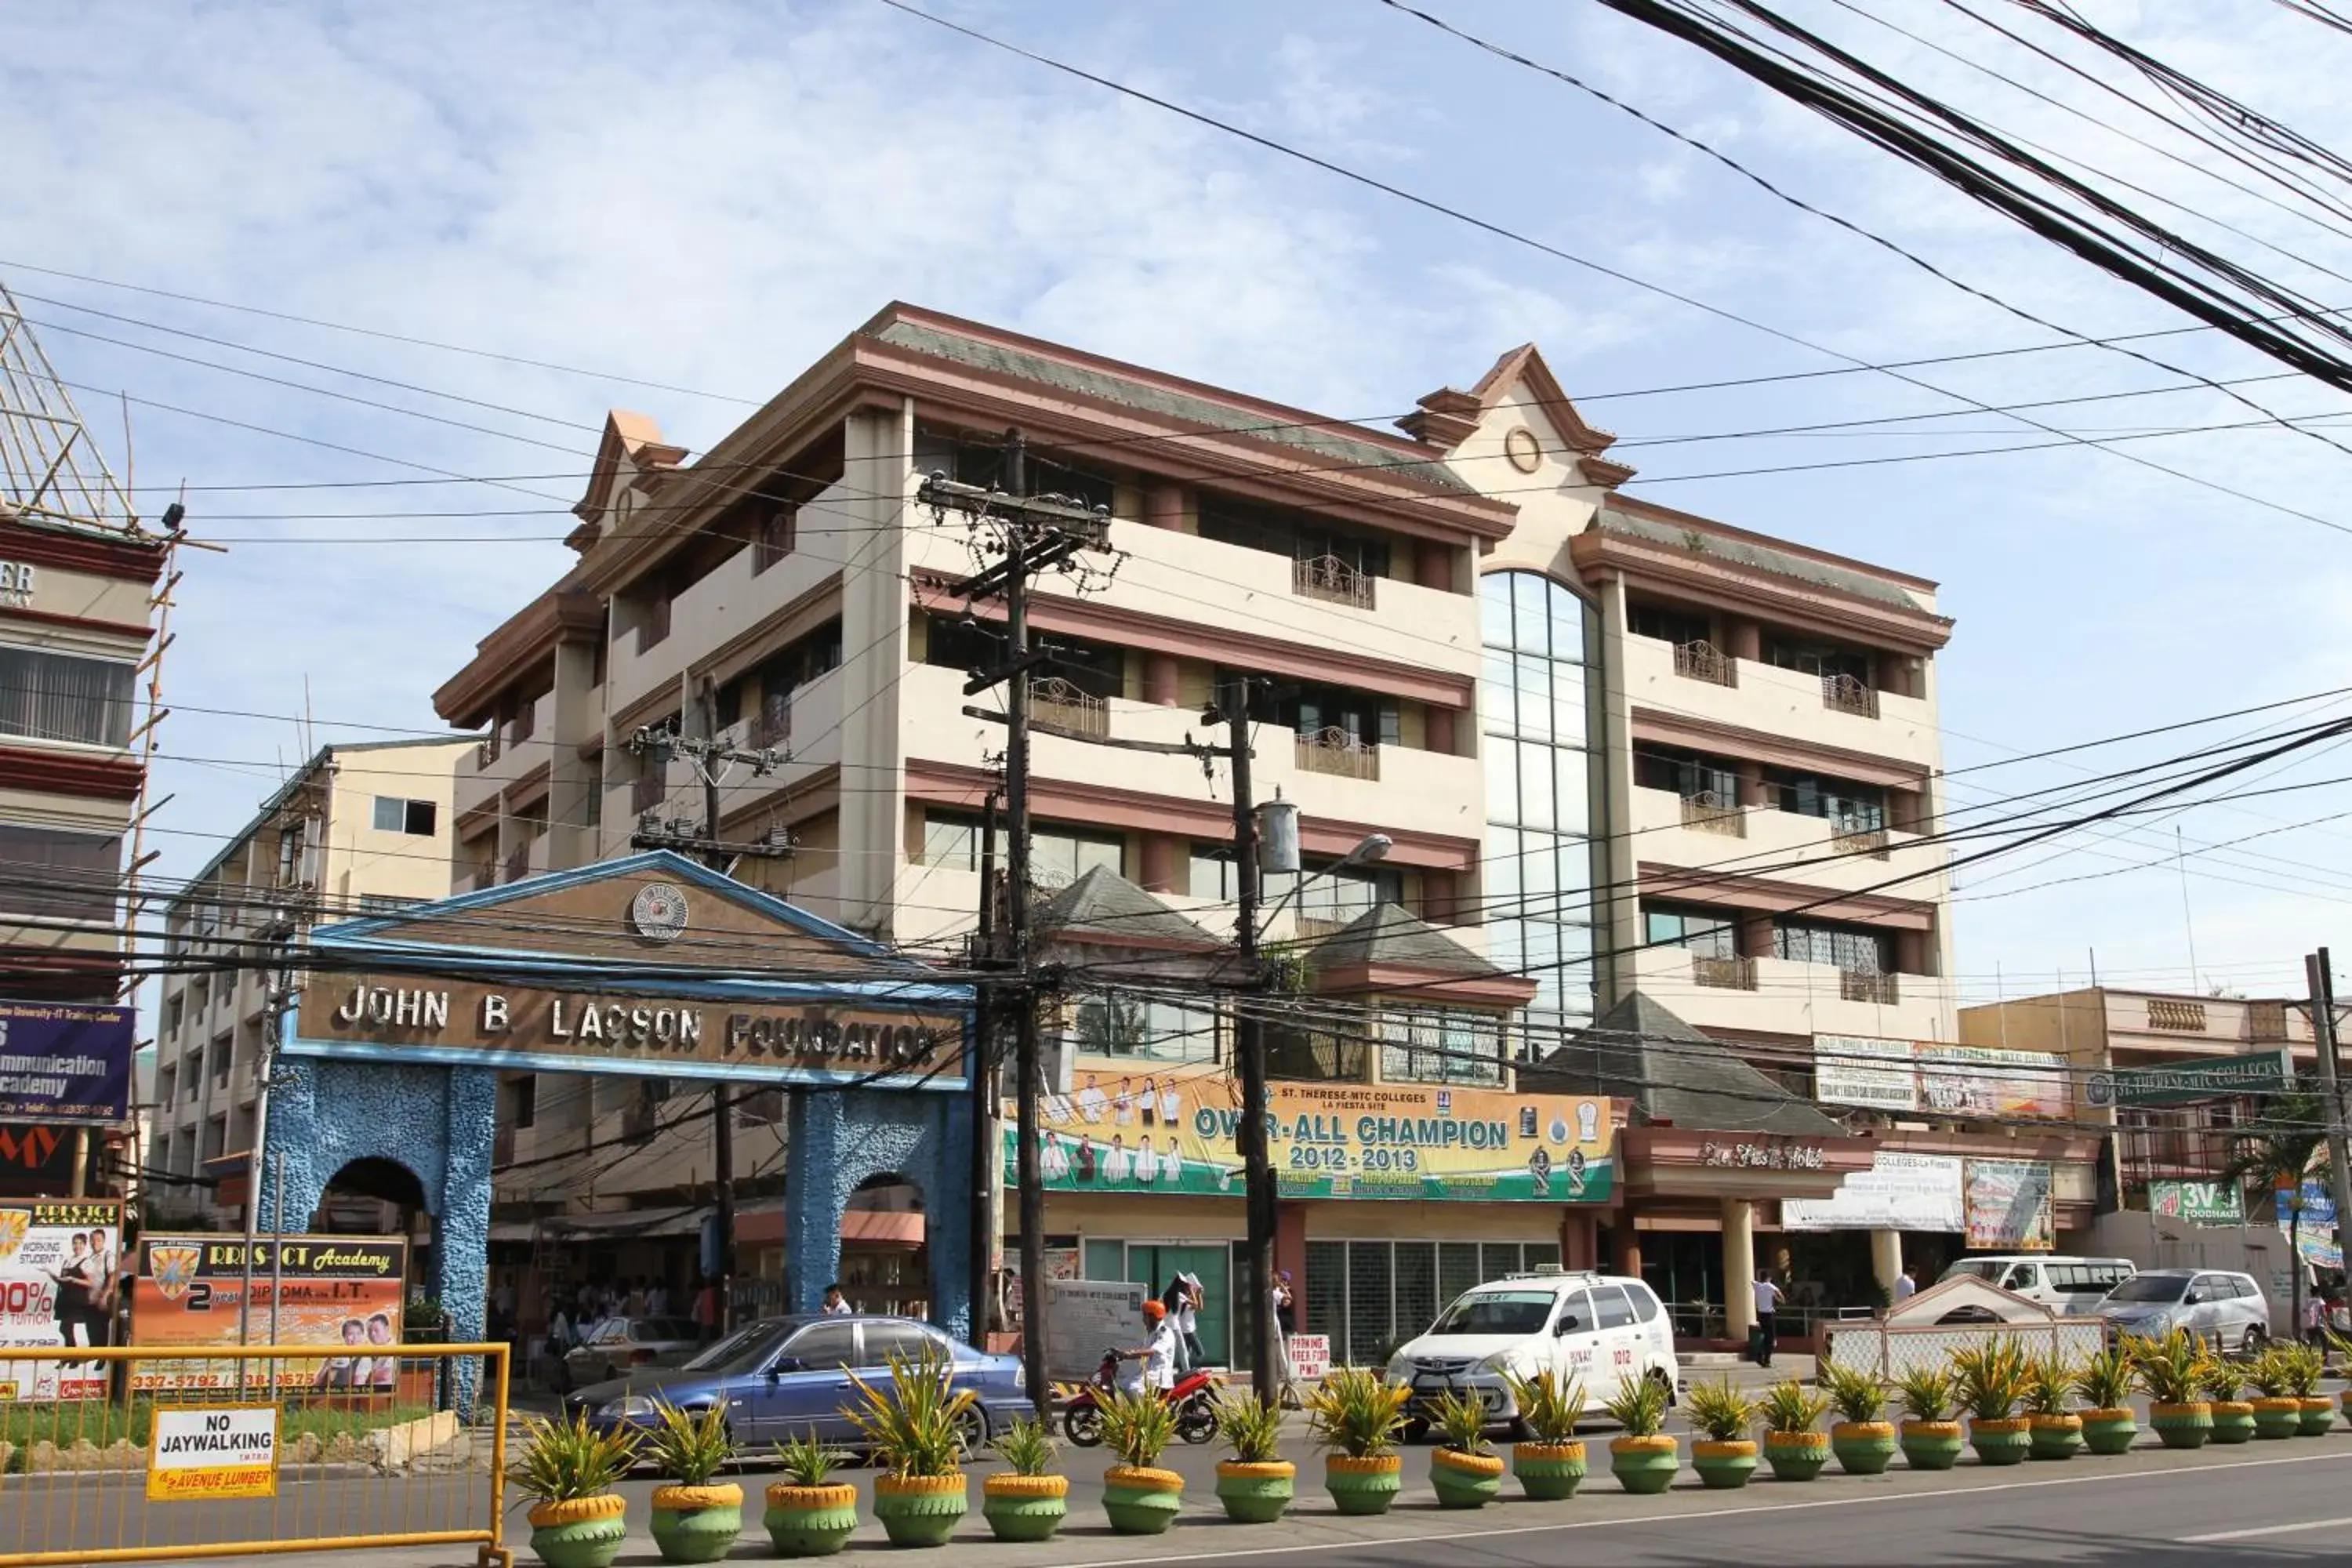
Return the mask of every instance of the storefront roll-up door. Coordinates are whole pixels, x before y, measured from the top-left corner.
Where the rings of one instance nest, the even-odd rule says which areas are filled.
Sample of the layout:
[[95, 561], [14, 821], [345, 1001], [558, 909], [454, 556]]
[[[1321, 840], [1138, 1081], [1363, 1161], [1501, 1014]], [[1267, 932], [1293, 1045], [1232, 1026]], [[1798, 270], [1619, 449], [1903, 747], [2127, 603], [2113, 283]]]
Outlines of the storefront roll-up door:
[[1558, 1243], [1473, 1243], [1415, 1241], [1308, 1241], [1306, 1247], [1305, 1310], [1301, 1331], [1328, 1336], [1336, 1364], [1383, 1365], [1393, 1348], [1424, 1331], [1443, 1307], [1476, 1284], [1559, 1263]]

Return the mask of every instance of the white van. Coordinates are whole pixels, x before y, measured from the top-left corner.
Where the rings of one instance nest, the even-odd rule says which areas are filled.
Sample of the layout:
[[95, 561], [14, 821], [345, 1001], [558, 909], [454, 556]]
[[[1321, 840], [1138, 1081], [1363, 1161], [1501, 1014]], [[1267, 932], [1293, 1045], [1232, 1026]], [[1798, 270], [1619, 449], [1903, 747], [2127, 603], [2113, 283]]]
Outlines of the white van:
[[2091, 1316], [2110, 1292], [2138, 1271], [2131, 1259], [2041, 1254], [1989, 1256], [1964, 1258], [1948, 1267], [1941, 1279], [1972, 1275], [2068, 1316]]
[[1615, 1396], [1627, 1382], [1647, 1376], [1662, 1379], [1671, 1397], [1679, 1381], [1670, 1321], [1652, 1290], [1640, 1279], [1590, 1272], [1544, 1272], [1511, 1276], [1467, 1290], [1442, 1311], [1428, 1331], [1402, 1345], [1386, 1368], [1389, 1380], [1409, 1385], [1413, 1396], [1407, 1412], [1416, 1422], [1430, 1419], [1435, 1399], [1453, 1392], [1475, 1391], [1495, 1422], [1515, 1422], [1518, 1413], [1507, 1379], [1552, 1370], [1580, 1382], [1593, 1405]]

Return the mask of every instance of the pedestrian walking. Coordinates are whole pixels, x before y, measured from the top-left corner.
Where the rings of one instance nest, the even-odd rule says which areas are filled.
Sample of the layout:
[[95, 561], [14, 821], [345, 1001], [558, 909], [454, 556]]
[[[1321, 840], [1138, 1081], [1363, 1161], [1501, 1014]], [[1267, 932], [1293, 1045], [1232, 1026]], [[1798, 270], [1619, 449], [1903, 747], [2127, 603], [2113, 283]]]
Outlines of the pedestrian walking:
[[1289, 1271], [1278, 1271], [1271, 1293], [1271, 1302], [1276, 1326], [1276, 1344], [1278, 1384], [1278, 1402], [1286, 1405], [1295, 1405], [1297, 1402], [1295, 1363], [1291, 1355], [1290, 1340], [1295, 1331], [1295, 1300]]
[[1756, 1336], [1757, 1365], [1766, 1368], [1770, 1367], [1777, 1334], [1777, 1314], [1782, 1292], [1771, 1280], [1768, 1272], [1759, 1270], [1753, 1288], [1753, 1297], [1757, 1320]]
[[1899, 1270], [1892, 1292], [1894, 1302], [1898, 1305], [1916, 1294], [1917, 1287], [1912, 1273], [1907, 1266]]

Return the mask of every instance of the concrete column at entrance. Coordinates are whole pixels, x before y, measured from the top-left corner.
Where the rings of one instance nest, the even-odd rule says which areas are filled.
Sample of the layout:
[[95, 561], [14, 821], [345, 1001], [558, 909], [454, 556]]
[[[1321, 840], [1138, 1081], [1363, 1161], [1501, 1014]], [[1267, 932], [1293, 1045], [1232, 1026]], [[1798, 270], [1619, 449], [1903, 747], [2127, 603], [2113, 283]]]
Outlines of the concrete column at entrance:
[[1740, 660], [1756, 661], [1760, 659], [1760, 628], [1755, 621], [1737, 617], [1726, 617], [1723, 623], [1724, 651]]
[[1901, 1233], [1891, 1230], [1874, 1230], [1870, 1234], [1873, 1271], [1877, 1283], [1886, 1291], [1891, 1302], [1903, 1263]]
[[1179, 659], [1175, 655], [1150, 651], [1145, 657], [1143, 685], [1145, 701], [1160, 706], [1175, 706], [1181, 700], [1181, 675]]
[[1727, 1300], [1727, 1322], [1732, 1336], [1743, 1341], [1757, 1321], [1753, 1284], [1755, 1277], [1754, 1206], [1750, 1200], [1726, 1197], [1721, 1203], [1722, 1254]]
[[1600, 1267], [1597, 1216], [1591, 1211], [1571, 1208], [1564, 1211], [1560, 1229], [1560, 1244], [1563, 1267], [1570, 1270], [1591, 1269]]
[[1642, 1277], [1643, 1260], [1640, 1240], [1632, 1212], [1622, 1211], [1612, 1228], [1612, 1270], [1619, 1275], [1637, 1279]]

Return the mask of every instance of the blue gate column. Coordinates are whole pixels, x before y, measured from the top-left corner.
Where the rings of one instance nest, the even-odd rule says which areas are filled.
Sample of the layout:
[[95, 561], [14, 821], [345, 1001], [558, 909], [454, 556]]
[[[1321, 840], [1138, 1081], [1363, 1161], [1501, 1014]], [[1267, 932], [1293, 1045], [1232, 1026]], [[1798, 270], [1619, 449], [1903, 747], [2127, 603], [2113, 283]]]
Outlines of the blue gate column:
[[815, 1311], [826, 1284], [840, 1277], [842, 1221], [851, 1194], [872, 1176], [897, 1175], [913, 1184], [922, 1194], [932, 1321], [959, 1339], [966, 1337], [970, 1321], [969, 1222], [961, 1194], [969, 1173], [970, 1130], [961, 1096], [928, 1091], [849, 1089], [799, 1091], [788, 1097], [784, 1254], [791, 1310]]

